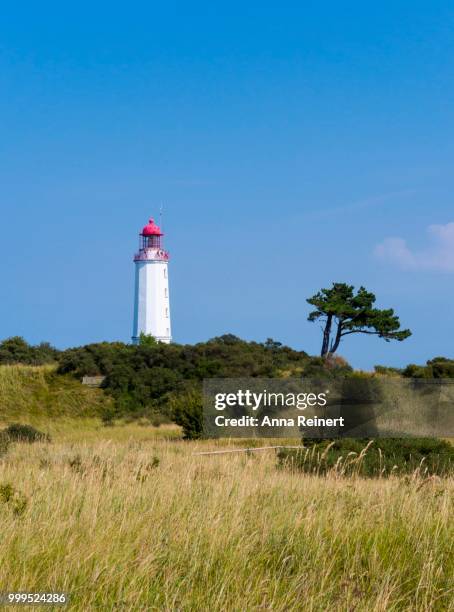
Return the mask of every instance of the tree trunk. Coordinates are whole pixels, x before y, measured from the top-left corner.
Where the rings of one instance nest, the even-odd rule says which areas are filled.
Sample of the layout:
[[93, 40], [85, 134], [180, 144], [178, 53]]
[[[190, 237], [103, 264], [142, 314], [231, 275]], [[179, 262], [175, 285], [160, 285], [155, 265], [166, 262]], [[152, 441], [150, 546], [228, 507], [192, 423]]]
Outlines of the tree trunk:
[[334, 341], [331, 346], [330, 353], [334, 354], [338, 347], [340, 343], [341, 338], [342, 326], [342, 321], [340, 320], [339, 319], [336, 334]]
[[332, 315], [328, 315], [323, 335], [323, 341], [322, 345], [321, 354], [322, 357], [326, 355], [328, 353], [329, 347], [330, 338], [332, 322]]

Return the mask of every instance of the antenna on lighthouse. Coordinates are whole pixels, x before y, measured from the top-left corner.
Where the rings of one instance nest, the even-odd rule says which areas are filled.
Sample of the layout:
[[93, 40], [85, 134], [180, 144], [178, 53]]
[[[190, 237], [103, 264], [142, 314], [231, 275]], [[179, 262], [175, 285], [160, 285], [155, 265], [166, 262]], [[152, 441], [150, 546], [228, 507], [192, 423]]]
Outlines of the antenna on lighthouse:
[[160, 207], [159, 215], [160, 221], [160, 226], [162, 232], [163, 230], [163, 220], [162, 222], [163, 214], [163, 205], [161, 202]]

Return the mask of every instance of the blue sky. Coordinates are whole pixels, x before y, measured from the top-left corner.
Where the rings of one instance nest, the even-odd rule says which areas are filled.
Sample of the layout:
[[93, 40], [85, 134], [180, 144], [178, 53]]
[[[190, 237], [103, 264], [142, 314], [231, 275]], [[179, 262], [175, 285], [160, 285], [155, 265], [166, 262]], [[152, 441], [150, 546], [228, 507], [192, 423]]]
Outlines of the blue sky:
[[453, 356], [454, 238], [454, 156], [454, 8], [450, 2], [409, 2], [159, 3], [12, 3], [2, 9], [0, 28], [0, 106], [1, 262], [0, 338], [18, 334], [33, 342], [48, 340], [61, 348], [101, 340], [130, 339], [133, 298], [133, 256], [140, 227], [164, 205], [166, 245], [171, 252], [171, 306], [175, 341], [195, 342], [228, 332], [259, 341], [271, 337], [315, 354], [320, 348], [320, 328], [306, 321], [309, 308], [304, 299], [334, 281], [345, 281], [374, 290], [382, 307], [394, 307], [414, 336], [400, 344], [367, 337], [350, 337], [339, 351], [356, 367], [370, 368], [377, 363], [397, 365], [426, 360], [437, 355]]

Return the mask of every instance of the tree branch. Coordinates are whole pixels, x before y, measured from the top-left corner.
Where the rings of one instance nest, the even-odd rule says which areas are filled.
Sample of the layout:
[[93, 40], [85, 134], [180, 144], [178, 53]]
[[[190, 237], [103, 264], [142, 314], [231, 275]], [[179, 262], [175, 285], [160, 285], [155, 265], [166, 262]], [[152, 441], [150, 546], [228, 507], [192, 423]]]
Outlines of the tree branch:
[[343, 336], [356, 333], [360, 333], [372, 335], [384, 335], [386, 334], [381, 334], [381, 332], [375, 331], [371, 331], [359, 329], [355, 330], [351, 330], [346, 332], [341, 333], [341, 336]]

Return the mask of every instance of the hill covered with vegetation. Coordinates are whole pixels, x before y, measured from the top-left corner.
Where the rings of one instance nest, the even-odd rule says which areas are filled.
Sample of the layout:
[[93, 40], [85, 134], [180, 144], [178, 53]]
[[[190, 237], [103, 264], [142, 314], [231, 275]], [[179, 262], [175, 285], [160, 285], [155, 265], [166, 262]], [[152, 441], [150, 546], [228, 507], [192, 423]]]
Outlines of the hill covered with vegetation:
[[[169, 344], [158, 343], [151, 338], [146, 338], [138, 345], [115, 342], [103, 342], [59, 351], [45, 342], [33, 347], [18, 336], [0, 342], [0, 413], [16, 414], [38, 411], [48, 414], [99, 415], [107, 422], [120, 417], [172, 420], [187, 429], [190, 425], [197, 430], [200, 424], [202, 383], [205, 378], [244, 377], [276, 378], [297, 376], [314, 377], [383, 376], [425, 378], [454, 378], [454, 360], [441, 357], [434, 358], [423, 365], [410, 365], [402, 369], [377, 366], [374, 373], [357, 373], [339, 356], [314, 357], [270, 339], [262, 343], [244, 341], [230, 333], [195, 345]], [[102, 390], [90, 389], [80, 384], [83, 376], [103, 375]]]
[[80, 381], [68, 375], [57, 375], [55, 365], [36, 366], [17, 364], [17, 365], [0, 365], [0, 422], [9, 422], [24, 416], [31, 417], [37, 416], [44, 417], [76, 416], [81, 417], [100, 417], [108, 411], [112, 401], [108, 394], [99, 389], [92, 389], [82, 385]]
[[114, 416], [130, 415], [141, 416], [154, 416], [159, 415], [178, 420], [177, 416], [186, 405], [194, 405], [195, 409], [200, 410], [202, 382], [207, 377], [277, 377], [301, 375], [311, 362], [311, 358], [304, 352], [299, 352], [270, 340], [264, 343], [246, 342], [232, 335], [227, 335], [194, 345], [163, 344], [146, 341], [138, 346], [120, 343], [100, 343], [67, 350], [60, 354], [57, 372], [79, 378], [88, 375], [104, 375], [103, 389], [114, 398]]

